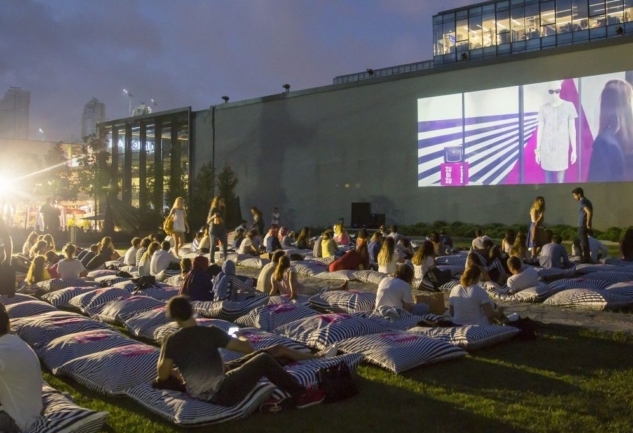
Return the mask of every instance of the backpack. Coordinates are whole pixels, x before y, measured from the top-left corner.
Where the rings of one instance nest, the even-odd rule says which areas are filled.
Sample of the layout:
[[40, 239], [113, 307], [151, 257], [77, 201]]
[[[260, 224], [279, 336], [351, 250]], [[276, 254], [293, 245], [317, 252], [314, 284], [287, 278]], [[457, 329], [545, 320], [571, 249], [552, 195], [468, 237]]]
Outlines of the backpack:
[[317, 376], [319, 384], [319, 388], [325, 393], [325, 398], [324, 403], [332, 403], [341, 401], [349, 398], [355, 395], [359, 392], [357, 387], [353, 379], [350, 369], [343, 361], [338, 364], [327, 368], [322, 368], [317, 371]]

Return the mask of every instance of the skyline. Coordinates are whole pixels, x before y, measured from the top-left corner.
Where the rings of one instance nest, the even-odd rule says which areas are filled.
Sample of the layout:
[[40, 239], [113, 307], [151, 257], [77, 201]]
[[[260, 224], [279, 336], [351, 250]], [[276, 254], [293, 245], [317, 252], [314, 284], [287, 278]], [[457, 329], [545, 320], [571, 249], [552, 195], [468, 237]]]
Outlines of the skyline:
[[441, 11], [477, 3], [472, 0], [361, 0], [311, 2], [307, 0], [245, 0], [238, 2], [195, 0], [176, 2], [168, 0], [0, 0], [0, 41], [11, 41], [0, 44], [0, 93], [15, 85], [31, 91], [30, 136], [35, 139], [38, 129], [43, 128], [49, 140], [79, 139], [81, 113], [86, 101], [94, 97], [105, 103], [109, 120], [128, 116], [129, 99], [122, 89], [127, 88], [134, 95], [133, 106], [157, 100], [156, 112], [189, 106], [195, 111], [222, 103], [221, 96], [226, 95], [234, 102], [283, 92], [282, 84], [289, 83], [292, 91], [330, 85], [335, 76], [432, 59], [432, 16]]

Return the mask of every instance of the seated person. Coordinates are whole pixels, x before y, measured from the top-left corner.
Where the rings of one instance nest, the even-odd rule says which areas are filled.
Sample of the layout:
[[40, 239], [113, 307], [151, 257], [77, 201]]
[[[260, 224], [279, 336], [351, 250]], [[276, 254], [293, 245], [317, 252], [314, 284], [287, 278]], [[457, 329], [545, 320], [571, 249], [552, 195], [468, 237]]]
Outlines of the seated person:
[[486, 291], [478, 285], [481, 277], [481, 271], [479, 267], [474, 266], [465, 270], [461, 278], [460, 283], [451, 290], [449, 297], [449, 305], [450, 313], [454, 323], [462, 325], [490, 325], [492, 320], [497, 319], [503, 319], [503, 309], [498, 307], [495, 311], [495, 306], [489, 297]]
[[502, 240], [501, 247], [502, 250], [506, 255], [510, 255], [512, 247], [513, 247], [517, 237], [515, 232], [513, 229], [509, 229], [507, 230], [506, 230], [504, 239]]
[[245, 220], [241, 220], [240, 226], [239, 224], [235, 229], [235, 231], [238, 231], [240, 229], [244, 230], [245, 234], [246, 233], [248, 229], [247, 224], [249, 223]]
[[304, 227], [301, 231], [299, 235], [297, 237], [296, 244], [296, 248], [299, 249], [310, 249], [314, 247], [313, 243], [310, 240], [310, 228], [308, 227]]
[[483, 230], [479, 229], [475, 230], [475, 239], [473, 240], [471, 245], [473, 249], [477, 250], [481, 250], [484, 249], [484, 243], [485, 239], [490, 240], [490, 238], [484, 234]]
[[341, 270], [369, 270], [369, 259], [368, 248], [366, 244], [362, 243], [361, 246], [347, 252], [341, 257], [336, 260], [329, 265], [329, 272], [333, 272]]
[[203, 234], [199, 242], [199, 251], [204, 254], [206, 254], [210, 253], [211, 245], [210, 234], [209, 236], [208, 228], [204, 228]]
[[633, 261], [633, 229], [629, 228], [625, 232], [619, 244], [621, 259], [625, 261]]
[[103, 266], [107, 261], [117, 260], [120, 256], [116, 251], [112, 242], [112, 239], [108, 236], [102, 238], [101, 242], [98, 244], [99, 252], [85, 265], [86, 269], [90, 270], [94, 270], [99, 268]]
[[444, 230], [440, 230], [440, 240], [445, 246], [451, 250], [453, 249], [453, 241], [451, 237], [447, 234], [446, 234]]
[[274, 224], [270, 229], [265, 239], [266, 251], [269, 255], [269, 259], [271, 259], [274, 252], [282, 248], [281, 244], [278, 237], [278, 229]]
[[[261, 378], [265, 377], [282, 390], [289, 394], [295, 408], [301, 408], [321, 402], [324, 398], [324, 392], [304, 388], [294, 377], [284, 370], [274, 357], [284, 357], [294, 361], [315, 358], [312, 354], [295, 351], [278, 345], [256, 353], [247, 338], [239, 336], [233, 337], [215, 326], [207, 327], [197, 326], [190, 303], [184, 296], [176, 296], [169, 301], [166, 308], [168, 317], [178, 323], [180, 329], [165, 339], [162, 345], [157, 370], [157, 378], [153, 386], [160, 387], [171, 380], [185, 386], [188, 396], [222, 406], [233, 406], [241, 402], [250, 393]], [[228, 371], [219, 353], [218, 348], [225, 348], [229, 350], [252, 355], [238, 367]], [[277, 400], [268, 402], [279, 410], [281, 401]]]
[[528, 288], [537, 286], [540, 284], [538, 272], [531, 266], [523, 266], [520, 259], [516, 257], [510, 257], [507, 261], [507, 265], [512, 275], [507, 280], [506, 285], [509, 289], [509, 293], [515, 293]]
[[347, 246], [351, 243], [351, 239], [348, 233], [341, 222], [333, 225], [333, 232], [334, 234], [332, 238], [337, 245]]
[[38, 420], [43, 409], [42, 400], [42, 384], [43, 380], [39, 360], [33, 350], [18, 336], [10, 333], [10, 319], [4, 305], [0, 302], [0, 404], [3, 409], [0, 413], [0, 431], [10, 433], [28, 431]]
[[171, 245], [169, 241], [163, 241], [161, 245], [161, 249], [157, 250], [151, 257], [150, 266], [150, 275], [157, 275], [161, 272], [168, 269], [172, 265], [179, 264], [179, 259], [173, 255], [170, 251]]
[[50, 280], [51, 278], [50, 274], [46, 268], [46, 257], [43, 255], [37, 255], [32, 261], [26, 276], [25, 281], [27, 284], [32, 285], [42, 281]]
[[532, 256], [527, 246], [527, 236], [525, 232], [520, 232], [517, 233], [514, 243], [510, 249], [509, 255], [512, 256], [517, 257], [526, 264], [532, 262]]
[[356, 245], [357, 247], [364, 243], [367, 244], [369, 243], [369, 235], [366, 229], [365, 228], [361, 228], [357, 233], [356, 241]]
[[317, 258], [321, 258], [323, 257], [323, 253], [322, 249], [323, 243], [322, 244], [324, 234], [321, 234], [316, 240], [313, 245], [313, 257]]
[[336, 243], [333, 239], [333, 235], [334, 235], [332, 230], [327, 230], [322, 234], [320, 243], [321, 245], [321, 253], [320, 257], [325, 258], [335, 256], [337, 251], [338, 247]]
[[188, 273], [192, 270], [193, 266], [192, 260], [189, 258], [183, 258], [180, 262], [180, 274], [169, 277], [163, 282], [168, 285], [174, 287], [180, 287]]
[[134, 237], [131, 241], [131, 247], [125, 252], [123, 264], [130, 266], [136, 266], [137, 264], [136, 260], [136, 256], [141, 244], [141, 239], [138, 237]]
[[400, 258], [395, 250], [395, 241], [393, 237], [386, 237], [383, 241], [382, 246], [377, 258], [378, 267], [378, 271], [384, 273], [391, 275], [395, 272], [398, 263], [403, 263], [404, 261], [401, 257]]
[[191, 271], [186, 275], [180, 288], [179, 295], [185, 295], [192, 301], [214, 301], [213, 285], [209, 273], [208, 274], [209, 261], [206, 256], [198, 256], [193, 259]]
[[260, 252], [259, 248], [255, 244], [254, 240], [257, 235], [257, 229], [250, 229], [247, 233], [243, 240], [242, 240], [238, 250], [237, 250], [239, 254], [249, 254], [255, 256], [259, 256]]
[[429, 272], [436, 268], [435, 259], [435, 249], [432, 241], [426, 240], [418, 249], [412, 259], [412, 261], [414, 272], [414, 278], [418, 281], [420, 281], [420, 285], [415, 289], [426, 290], [433, 290], [435, 286], [432, 282], [428, 275]]
[[192, 242], [192, 252], [201, 252], [200, 249], [200, 243], [204, 235], [205, 231], [204, 229], [201, 229], [197, 232], [196, 232], [195, 236]]
[[411, 246], [411, 241], [407, 238], [401, 237], [395, 246], [395, 251], [397, 252], [398, 256], [406, 260], [410, 260], [413, 256], [413, 250]]
[[371, 265], [377, 265], [377, 258], [382, 246], [383, 239], [383, 235], [381, 231], [376, 231], [372, 236], [369, 243], [368, 248], [369, 257]]
[[136, 266], [140, 266], [141, 259], [145, 253], [148, 249], [150, 245], [153, 241], [148, 237], [142, 239], [140, 247], [136, 255]]
[[467, 270], [472, 267], [477, 267], [480, 271], [480, 278], [479, 282], [486, 282], [491, 281], [491, 277], [489, 275], [485, 264], [484, 264], [480, 255], [475, 253], [470, 253], [467, 257], [466, 263], [465, 270]]
[[605, 244], [595, 238], [591, 234], [588, 237], [589, 244], [590, 254], [592, 261], [596, 262], [600, 259], [605, 259], [608, 255], [608, 250]]
[[[279, 294], [290, 296], [290, 299], [296, 299], [296, 296], [300, 294], [305, 295], [313, 295], [320, 291], [316, 288], [306, 286], [299, 282], [296, 270], [290, 265], [290, 259], [285, 255], [278, 260], [277, 266], [271, 277], [271, 283], [272, 289], [270, 293], [271, 296]], [[348, 281], [345, 281], [342, 285], [333, 290], [343, 290], [347, 288]]]
[[160, 250], [161, 246], [159, 242], [150, 242], [148, 249], [144, 253], [139, 262], [138, 267], [138, 272], [139, 276], [147, 276], [151, 275], [151, 260], [153, 255], [156, 251]]
[[246, 237], [246, 233], [245, 229], [239, 228], [235, 231], [231, 247], [234, 249], [232, 250], [238, 251], [240, 247], [242, 242], [245, 238]]
[[82, 263], [74, 256], [76, 249], [75, 245], [68, 243], [64, 248], [65, 258], [60, 260], [57, 265], [57, 271], [61, 279], [68, 279], [72, 278], [75, 279], [86, 276], [88, 272]]
[[544, 268], [557, 268], [566, 269], [574, 265], [569, 260], [567, 252], [563, 245], [560, 245], [562, 241], [560, 235], [551, 235], [550, 238], [551, 231], [546, 229], [546, 235], [547, 243], [542, 248], [539, 257], [539, 265]]
[[434, 248], [434, 255], [437, 256], [442, 256], [446, 254], [447, 252], [447, 247], [441, 240], [439, 233], [434, 231], [430, 235], [429, 239], [432, 243]]
[[292, 248], [294, 245], [295, 239], [295, 235], [294, 231], [289, 231], [284, 235], [282, 236], [281, 241], [280, 241], [283, 248]]
[[394, 244], [397, 244], [398, 242], [402, 237], [402, 236], [398, 231], [398, 226], [396, 225], [391, 225], [389, 235], [386, 237], [390, 237], [394, 239]]
[[508, 276], [509, 270], [506, 269], [501, 257], [501, 249], [497, 246], [493, 246], [488, 253], [486, 269], [491, 280], [499, 284], [504, 284], [506, 281]]
[[48, 250], [49, 252], [48, 244], [46, 241], [42, 240], [38, 240], [36, 244], [32, 247], [29, 253], [29, 258], [32, 259], [38, 255], [45, 255]]
[[415, 315], [424, 315], [429, 313], [430, 309], [428, 305], [423, 303], [415, 303], [412, 293], [411, 284], [414, 274], [413, 268], [405, 264], [400, 265], [392, 276], [382, 279], [378, 286], [376, 297], [375, 310], [379, 312], [385, 308], [397, 308], [408, 312]]
[[55, 251], [50, 250], [45, 253], [46, 261], [46, 267], [48, 271], [52, 278], [57, 278], [59, 277], [57, 269], [58, 263], [60, 261], [61, 257], [57, 255]]
[[257, 283], [257, 290], [266, 294], [270, 294], [272, 290], [272, 285], [271, 278], [274, 272], [280, 258], [286, 255], [284, 250], [279, 250], [274, 252], [272, 258], [270, 262], [263, 266], [258, 276]]
[[38, 234], [34, 231], [29, 234], [29, 235], [27, 239], [23, 245], [22, 251], [22, 255], [28, 258], [31, 248], [37, 243], [38, 239]]

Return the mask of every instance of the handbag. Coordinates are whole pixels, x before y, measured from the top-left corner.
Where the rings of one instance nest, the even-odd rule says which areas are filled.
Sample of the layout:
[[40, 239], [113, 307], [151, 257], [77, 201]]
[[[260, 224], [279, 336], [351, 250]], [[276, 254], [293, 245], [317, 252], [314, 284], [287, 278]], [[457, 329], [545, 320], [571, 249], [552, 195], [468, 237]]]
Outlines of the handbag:
[[348, 366], [343, 361], [338, 364], [327, 368], [322, 368], [317, 371], [317, 377], [319, 384], [319, 388], [324, 391], [325, 395], [324, 403], [332, 403], [344, 400], [354, 396], [359, 392]]
[[165, 220], [163, 225], [163, 229], [167, 235], [171, 235], [173, 231], [174, 219], [174, 217], [170, 215]]

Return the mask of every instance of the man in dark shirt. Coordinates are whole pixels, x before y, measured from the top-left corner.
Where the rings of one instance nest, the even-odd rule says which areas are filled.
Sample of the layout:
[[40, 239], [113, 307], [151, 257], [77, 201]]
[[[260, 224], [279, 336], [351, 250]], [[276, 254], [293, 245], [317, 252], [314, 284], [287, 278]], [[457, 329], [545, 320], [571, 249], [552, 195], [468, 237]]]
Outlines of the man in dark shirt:
[[584, 192], [582, 188], [578, 187], [572, 191], [573, 199], [579, 202], [578, 219], [578, 225], [577, 236], [580, 241], [582, 250], [581, 263], [592, 263], [590, 252], [589, 241], [588, 237], [590, 233], [591, 235], [593, 210], [592, 203], [584, 196]]
[[[275, 357], [286, 358], [294, 361], [315, 358], [311, 354], [295, 351], [280, 345], [255, 353], [249, 340], [243, 336], [233, 337], [216, 327], [198, 327], [194, 317], [191, 305], [185, 296], [176, 296], [169, 301], [166, 308], [168, 317], [176, 321], [181, 329], [167, 338], [163, 344], [157, 368], [158, 372], [157, 385], [175, 378], [184, 384], [189, 396], [223, 406], [232, 406], [242, 401], [263, 377], [267, 377], [271, 382], [290, 395], [291, 405], [298, 408], [304, 408], [321, 402], [325, 398], [322, 390], [306, 389], [276, 361]], [[225, 373], [226, 367], [219, 353], [218, 348], [222, 348], [250, 355], [240, 366]], [[274, 410], [280, 408], [281, 399], [266, 404]]]

